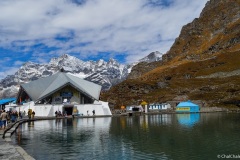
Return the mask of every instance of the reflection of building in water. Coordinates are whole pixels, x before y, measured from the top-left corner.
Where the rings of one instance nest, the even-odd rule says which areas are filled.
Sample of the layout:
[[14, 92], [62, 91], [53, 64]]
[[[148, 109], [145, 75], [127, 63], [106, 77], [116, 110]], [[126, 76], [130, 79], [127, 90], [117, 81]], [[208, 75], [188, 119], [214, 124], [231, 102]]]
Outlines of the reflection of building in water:
[[120, 124], [122, 129], [125, 129], [126, 127], [126, 118], [124, 117], [120, 117]]
[[76, 137], [76, 135], [81, 136], [86, 139], [80, 139], [86, 141], [87, 141], [91, 144], [98, 145], [102, 145], [100, 141], [101, 137], [107, 135], [105, 134], [109, 134], [109, 130], [111, 121], [111, 117], [104, 117], [102, 118], [90, 118], [72, 119], [68, 118], [64, 119], [49, 120], [39, 121], [35, 121], [34, 126], [30, 127], [25, 127], [29, 125], [27, 124], [29, 123], [23, 123], [22, 125], [22, 129], [26, 131], [27, 128], [29, 130], [28, 134], [30, 139], [39, 137], [40, 138], [44, 137], [49, 136], [48, 138], [50, 138], [56, 136], [62, 140], [66, 141], [75, 141], [79, 143], [79, 137]]
[[187, 114], [177, 114], [177, 118], [179, 123], [182, 125], [186, 126], [190, 126], [190, 127], [197, 123], [200, 119], [200, 114], [198, 113], [191, 113]]
[[143, 130], [148, 130], [149, 126], [148, 121], [148, 116], [141, 116], [140, 119], [140, 124], [141, 128], [145, 129]]
[[17, 110], [28, 112], [28, 108], [34, 110], [37, 116], [55, 116], [55, 111], [61, 111], [61, 113], [69, 115], [87, 115], [87, 111], [91, 112], [95, 109], [95, 115], [112, 115], [107, 102], [99, 101], [101, 86], [88, 81], [82, 79], [73, 75], [62, 72], [59, 72], [54, 75], [36, 80], [25, 84], [21, 84], [17, 98], [16, 103], [17, 101], [18, 106]]
[[157, 115], [153, 115], [149, 116], [149, 121], [152, 123], [150, 124], [157, 125], [167, 125], [172, 123], [172, 114], [161, 114]]

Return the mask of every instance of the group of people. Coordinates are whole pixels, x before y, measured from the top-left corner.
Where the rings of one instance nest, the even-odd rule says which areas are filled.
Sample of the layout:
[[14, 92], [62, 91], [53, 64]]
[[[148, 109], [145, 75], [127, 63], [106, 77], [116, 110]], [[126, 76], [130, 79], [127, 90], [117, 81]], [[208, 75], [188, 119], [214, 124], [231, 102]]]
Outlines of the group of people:
[[35, 112], [31, 110], [28, 110], [28, 118], [30, 119], [34, 119], [35, 115]]
[[[95, 114], [95, 110], [92, 111], [93, 117]], [[87, 109], [87, 114], [89, 117], [89, 111]]]
[[7, 125], [7, 123], [11, 123], [10, 122], [14, 123], [18, 118], [19, 116], [21, 119], [22, 115], [19, 111], [19, 113], [16, 111], [8, 111], [6, 112], [5, 110], [1, 110], [0, 113], [0, 127], [1, 129], [5, 129]]
[[[67, 115], [66, 111], [65, 113], [64, 111], [63, 115], [61, 111], [55, 111], [55, 115], [56, 119], [58, 117], [66, 117]], [[92, 111], [93, 117], [95, 114], [95, 110]], [[87, 109], [87, 114], [89, 117], [89, 111]], [[82, 113], [82, 115], [83, 115], [83, 114]]]
[[58, 117], [63, 117], [67, 116], [67, 113], [66, 112], [62, 114], [62, 112], [60, 111], [55, 111], [55, 115], [56, 119]]
[[[56, 119], [58, 117], [66, 117], [67, 115], [66, 111], [65, 113], [64, 111], [63, 115], [61, 111], [55, 111], [55, 115]], [[92, 111], [93, 117], [95, 114], [95, 110]], [[89, 116], [89, 111], [87, 111], [87, 115]]]
[[[0, 110], [0, 129], [5, 129], [8, 123], [13, 123], [17, 121], [17, 119], [23, 119], [21, 118], [25, 117], [26, 113], [24, 110], [23, 112], [21, 111], [19, 112], [15, 110], [5, 112], [7, 111], [4, 110]], [[29, 119], [33, 119], [35, 115], [35, 112], [34, 111], [30, 111], [29, 109], [28, 113], [28, 117]]]

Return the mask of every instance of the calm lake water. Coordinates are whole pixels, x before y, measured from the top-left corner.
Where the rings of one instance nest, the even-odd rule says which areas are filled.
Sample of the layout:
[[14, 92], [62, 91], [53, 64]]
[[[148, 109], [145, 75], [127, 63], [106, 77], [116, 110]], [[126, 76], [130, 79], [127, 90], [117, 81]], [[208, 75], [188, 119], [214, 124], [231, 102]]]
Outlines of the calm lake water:
[[107, 159], [111, 160], [134, 159], [178, 159], [182, 160], [187, 159], [216, 159], [220, 156], [223, 157], [229, 155], [240, 155], [240, 114], [228, 113], [205, 113], [203, 114], [169, 114], [141, 116], [123, 117], [90, 118], [74, 119], [46, 120], [26, 123], [19, 127], [15, 135], [12, 136], [12, 140], [23, 148], [33, 157], [38, 160], [81, 159]]

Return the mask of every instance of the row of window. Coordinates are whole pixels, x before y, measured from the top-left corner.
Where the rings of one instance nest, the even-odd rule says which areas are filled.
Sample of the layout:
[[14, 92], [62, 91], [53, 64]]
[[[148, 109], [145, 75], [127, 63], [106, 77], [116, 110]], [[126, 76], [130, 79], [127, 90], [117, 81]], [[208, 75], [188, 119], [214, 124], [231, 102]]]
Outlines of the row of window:
[[149, 105], [149, 109], [167, 109], [167, 105]]

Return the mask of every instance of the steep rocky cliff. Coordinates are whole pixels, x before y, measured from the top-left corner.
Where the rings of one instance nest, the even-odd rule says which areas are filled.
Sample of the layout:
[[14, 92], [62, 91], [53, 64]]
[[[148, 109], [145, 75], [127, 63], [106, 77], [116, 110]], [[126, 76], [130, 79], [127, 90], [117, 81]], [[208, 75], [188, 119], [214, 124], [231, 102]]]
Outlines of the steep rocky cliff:
[[237, 45], [239, 45], [240, 39], [239, 33], [240, 23], [239, 15], [240, 6], [239, 8], [240, 1], [234, 0], [228, 0], [230, 1], [222, 0], [212, 0], [208, 2], [200, 15], [200, 17], [195, 19], [193, 22], [186, 25], [182, 28], [180, 35], [175, 41], [175, 42], [169, 51], [163, 57], [163, 61], [168, 61], [174, 58], [182, 59], [195, 60], [202, 60], [211, 57], [215, 54], [223, 52], [226, 50], [233, 51], [237, 49]]
[[133, 68], [142, 74], [135, 74], [134, 79], [129, 79], [113, 87], [109, 91], [102, 94], [102, 99], [109, 101], [118, 106], [124, 101], [125, 105], [132, 104], [136, 104], [138, 100], [143, 99], [149, 102], [164, 102], [170, 100], [188, 100], [186, 99], [202, 100], [206, 106], [217, 106], [240, 107], [240, 21], [240, 1], [234, 0], [210, 0], [206, 5], [199, 18], [197, 18], [183, 27], [179, 36], [173, 45], [167, 53], [162, 56], [162, 61], [148, 64], [146, 68], [153, 66], [150, 71], [145, 72], [145, 64], [139, 64]]

